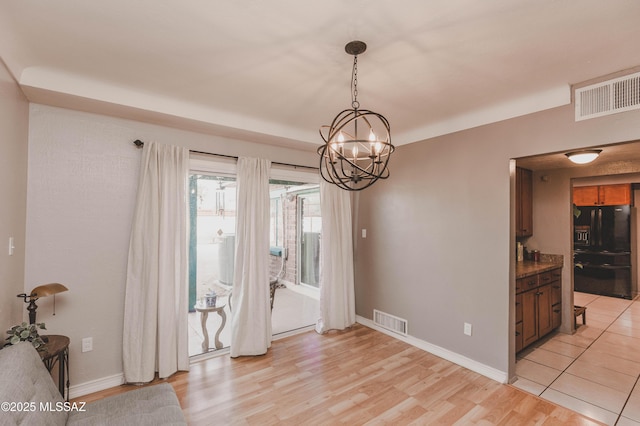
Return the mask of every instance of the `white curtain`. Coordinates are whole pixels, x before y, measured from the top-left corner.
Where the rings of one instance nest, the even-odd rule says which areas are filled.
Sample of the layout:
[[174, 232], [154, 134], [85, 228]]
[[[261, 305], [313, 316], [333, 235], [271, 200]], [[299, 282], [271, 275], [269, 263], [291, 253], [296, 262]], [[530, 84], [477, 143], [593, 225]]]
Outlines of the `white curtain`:
[[320, 318], [316, 325], [316, 332], [323, 333], [333, 329], [341, 330], [352, 326], [355, 322], [355, 300], [351, 205], [349, 192], [342, 189], [321, 179], [320, 187], [322, 226], [322, 237], [320, 259]]
[[258, 355], [265, 354], [271, 345], [272, 329], [269, 296], [269, 240], [270, 212], [269, 183], [270, 161], [262, 159], [248, 158], [239, 158], [237, 165], [237, 206], [235, 268], [233, 287], [233, 307], [231, 323], [231, 338], [230, 353], [231, 357]]
[[189, 366], [187, 333], [188, 295], [187, 184], [189, 165], [189, 152], [185, 148], [145, 142], [142, 153], [140, 176], [129, 251], [126, 284], [123, 338], [123, 361], [125, 381], [129, 383], [148, 382], [153, 380], [156, 370], [163, 379], [180, 370], [188, 370]]

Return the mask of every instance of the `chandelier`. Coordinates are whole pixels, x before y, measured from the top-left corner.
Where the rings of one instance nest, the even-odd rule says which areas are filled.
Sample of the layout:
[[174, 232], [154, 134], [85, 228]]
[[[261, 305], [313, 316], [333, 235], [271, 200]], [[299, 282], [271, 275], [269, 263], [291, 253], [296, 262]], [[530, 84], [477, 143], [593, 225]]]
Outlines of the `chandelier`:
[[320, 156], [320, 174], [325, 181], [336, 185], [345, 190], [356, 191], [369, 187], [379, 179], [385, 179], [389, 177], [388, 162], [394, 147], [391, 142], [389, 121], [383, 116], [375, 112], [361, 108], [357, 99], [358, 91], [357, 59], [359, 54], [365, 52], [366, 44], [361, 41], [351, 41], [345, 47], [345, 51], [349, 54], [354, 56], [351, 84], [351, 109], [345, 109], [334, 118], [330, 126], [321, 126], [320, 134], [325, 143], [316, 150]]

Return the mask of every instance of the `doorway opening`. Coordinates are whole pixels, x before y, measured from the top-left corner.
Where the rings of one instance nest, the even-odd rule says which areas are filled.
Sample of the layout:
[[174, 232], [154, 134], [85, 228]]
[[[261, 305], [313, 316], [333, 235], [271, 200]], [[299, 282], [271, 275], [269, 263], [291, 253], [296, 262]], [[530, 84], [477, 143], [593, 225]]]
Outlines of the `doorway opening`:
[[[622, 349], [637, 331], [632, 324], [638, 302], [620, 297], [610, 297], [575, 291], [576, 275], [582, 274], [586, 263], [594, 263], [592, 253], [582, 257], [581, 251], [589, 251], [588, 247], [581, 247], [597, 234], [585, 231], [599, 225], [582, 222], [591, 217], [590, 210], [580, 211], [581, 218], [577, 220], [574, 193], [576, 187], [591, 185], [630, 183], [640, 182], [639, 142], [603, 146], [603, 155], [591, 165], [578, 166], [568, 162], [563, 152], [516, 159], [513, 164], [533, 171], [533, 234], [524, 241], [528, 248], [561, 255], [563, 259], [562, 280], [562, 327], [536, 342], [515, 356], [512, 373], [517, 378], [514, 385], [528, 392], [605, 422], [625, 415], [625, 401], [630, 400], [639, 371], [623, 370], [618, 367], [626, 364], [629, 354]], [[607, 271], [607, 280], [615, 283], [621, 280], [617, 273], [612, 275], [611, 270], [620, 269], [623, 255], [616, 265], [603, 265]], [[618, 407], [606, 407], [600, 396], [613, 394], [620, 395]], [[587, 305], [586, 324], [574, 316], [574, 305]], [[638, 252], [632, 249], [630, 254], [637, 264]], [[580, 241], [579, 247], [574, 246], [577, 230]], [[587, 286], [596, 287], [597, 283], [587, 282]], [[511, 312], [518, 311], [512, 301]], [[632, 230], [632, 238], [638, 232]], [[604, 275], [597, 280], [604, 281]]]
[[[232, 290], [234, 274], [236, 212], [236, 193], [237, 185], [235, 176], [227, 174], [195, 172], [189, 176], [190, 201], [189, 290], [189, 356], [197, 356], [225, 348], [230, 345], [230, 316], [233, 305]], [[319, 266], [319, 245], [321, 241], [321, 222], [319, 206], [319, 184], [286, 180], [270, 180], [270, 280], [275, 291], [273, 296], [272, 327], [274, 336], [314, 325], [319, 316], [319, 295], [318, 286]]]

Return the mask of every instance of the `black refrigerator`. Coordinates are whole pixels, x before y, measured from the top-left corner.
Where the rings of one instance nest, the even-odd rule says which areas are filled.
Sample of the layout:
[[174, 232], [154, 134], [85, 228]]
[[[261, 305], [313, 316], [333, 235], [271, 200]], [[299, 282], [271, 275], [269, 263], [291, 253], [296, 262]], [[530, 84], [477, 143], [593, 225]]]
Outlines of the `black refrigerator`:
[[574, 291], [631, 299], [632, 294], [631, 281], [630, 205], [618, 205], [616, 206], [595, 206], [575, 207], [574, 216]]

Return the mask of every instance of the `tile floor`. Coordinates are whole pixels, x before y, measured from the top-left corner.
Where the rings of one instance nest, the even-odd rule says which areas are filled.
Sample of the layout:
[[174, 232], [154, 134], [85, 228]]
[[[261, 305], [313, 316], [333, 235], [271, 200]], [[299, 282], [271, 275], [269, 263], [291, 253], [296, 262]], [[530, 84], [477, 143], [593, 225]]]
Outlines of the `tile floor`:
[[640, 425], [640, 300], [633, 301], [576, 292], [574, 296], [574, 304], [587, 307], [586, 315], [587, 325], [581, 325], [581, 317], [578, 318], [578, 327], [575, 334], [555, 333], [518, 354], [516, 365], [517, 380], [514, 386], [609, 425]]

